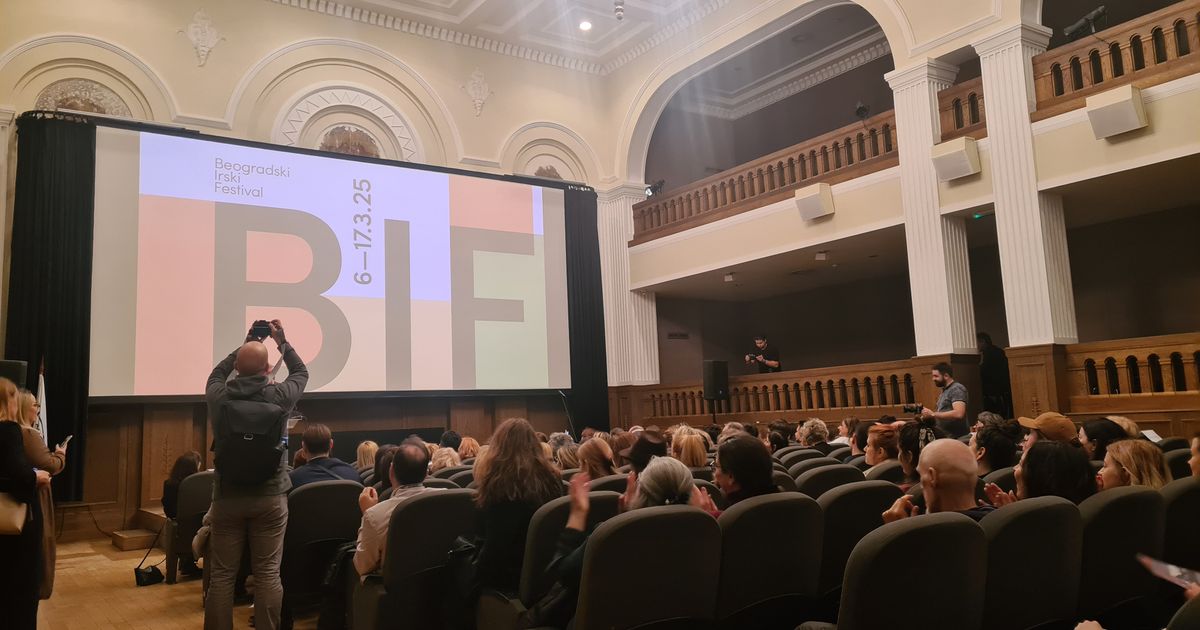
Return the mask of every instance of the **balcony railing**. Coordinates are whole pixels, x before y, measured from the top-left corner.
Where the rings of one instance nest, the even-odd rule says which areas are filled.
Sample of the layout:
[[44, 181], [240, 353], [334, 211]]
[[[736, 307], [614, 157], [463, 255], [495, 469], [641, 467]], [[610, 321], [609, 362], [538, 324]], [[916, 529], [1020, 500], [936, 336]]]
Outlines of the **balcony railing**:
[[970, 136], [976, 139], [984, 138], [987, 134], [982, 77], [980, 77], [950, 87], [938, 93], [941, 140], [945, 141], [964, 136]]
[[1129, 83], [1141, 88], [1159, 84], [1200, 71], [1200, 39], [1197, 28], [1200, 0], [1186, 0], [1048, 51], [1032, 59], [1035, 80], [1036, 110], [1031, 118], [1036, 121], [1081, 107], [1088, 96]]
[[661, 193], [633, 206], [634, 234], [630, 246], [721, 219], [789, 198], [797, 189], [819, 182], [837, 183], [897, 165], [898, 159], [894, 112], [888, 111], [679, 188]]
[[1075, 413], [1124, 411], [1130, 412], [1200, 407], [1200, 333], [1137, 338], [1070, 345], [1066, 348], [1071, 409]]

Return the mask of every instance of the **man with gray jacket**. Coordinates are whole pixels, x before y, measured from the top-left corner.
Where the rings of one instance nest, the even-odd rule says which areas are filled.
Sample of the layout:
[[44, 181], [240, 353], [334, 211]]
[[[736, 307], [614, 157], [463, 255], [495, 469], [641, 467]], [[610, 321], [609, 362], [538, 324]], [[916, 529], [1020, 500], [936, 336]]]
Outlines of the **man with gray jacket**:
[[[276, 630], [280, 625], [283, 590], [280, 579], [280, 565], [288, 515], [286, 494], [292, 486], [286, 470], [287, 450], [283, 440], [287, 430], [286, 419], [303, 392], [309, 378], [306, 366], [286, 339], [280, 320], [255, 323], [244, 344], [215, 366], [207, 381], [206, 398], [213, 428], [216, 474], [210, 515], [212, 523], [207, 561], [211, 563], [209, 588], [205, 601], [205, 630], [232, 630], [234, 585], [244, 546], [249, 543], [252, 572], [255, 578], [255, 622], [259, 630]], [[288, 371], [287, 380], [274, 384], [268, 375], [268, 353], [262, 342], [267, 335], [276, 342]]]

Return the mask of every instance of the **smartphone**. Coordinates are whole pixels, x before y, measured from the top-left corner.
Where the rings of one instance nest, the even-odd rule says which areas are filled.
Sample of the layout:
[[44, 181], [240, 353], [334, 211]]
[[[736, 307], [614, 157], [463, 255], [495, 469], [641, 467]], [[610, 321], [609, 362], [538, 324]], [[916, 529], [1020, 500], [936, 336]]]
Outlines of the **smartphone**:
[[66, 438], [58, 445], [61, 447], [65, 449], [66, 447], [73, 438], [73, 434], [66, 436]]

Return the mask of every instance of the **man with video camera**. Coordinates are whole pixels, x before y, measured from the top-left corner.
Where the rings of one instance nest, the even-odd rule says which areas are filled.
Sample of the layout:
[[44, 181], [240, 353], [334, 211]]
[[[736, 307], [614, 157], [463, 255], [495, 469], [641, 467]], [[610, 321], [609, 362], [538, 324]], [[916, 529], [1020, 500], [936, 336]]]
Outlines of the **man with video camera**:
[[768, 347], [767, 338], [765, 334], [761, 334], [754, 337], [755, 348], [744, 356], [744, 360], [747, 366], [756, 366], [758, 373], [772, 373], [781, 371], [781, 364], [778, 351], [773, 347]]
[[[253, 323], [244, 343], [216, 366], [207, 380], [206, 397], [214, 434], [213, 446], [216, 474], [210, 513], [212, 524], [207, 562], [211, 562], [209, 589], [205, 601], [205, 630], [232, 630], [234, 585], [245, 545], [249, 542], [252, 573], [255, 579], [255, 620], [257, 629], [276, 630], [280, 625], [283, 590], [279, 571], [288, 514], [286, 493], [292, 488], [287, 472], [286, 421], [308, 382], [308, 372], [303, 361], [287, 341], [280, 320], [260, 320]], [[286, 380], [280, 383], [271, 382], [267, 349], [262, 340], [269, 337], [276, 343], [289, 372]]]

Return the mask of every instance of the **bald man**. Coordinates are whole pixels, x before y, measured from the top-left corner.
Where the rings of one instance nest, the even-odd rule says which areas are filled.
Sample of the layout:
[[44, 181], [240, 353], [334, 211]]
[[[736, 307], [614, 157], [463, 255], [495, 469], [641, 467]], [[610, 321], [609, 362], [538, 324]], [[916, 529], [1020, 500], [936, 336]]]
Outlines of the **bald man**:
[[[995, 509], [991, 505], [979, 505], [975, 496], [978, 480], [975, 461], [969, 446], [955, 439], [940, 439], [932, 442], [922, 449], [917, 468], [921, 479], [921, 487], [927, 513], [946, 512], [958, 512], [978, 521]], [[913, 505], [911, 496], [903, 495], [883, 515], [884, 522], [891, 522], [920, 514], [920, 509]]]
[[281, 625], [283, 592], [279, 571], [288, 512], [286, 494], [292, 488], [287, 469], [287, 449], [282, 447], [274, 473], [262, 483], [233, 483], [231, 470], [222, 480], [223, 445], [230, 431], [227, 424], [231, 418], [262, 418], [246, 415], [246, 405], [228, 404], [235, 401], [266, 402], [279, 407], [273, 413], [291, 412], [303, 392], [308, 380], [306, 365], [287, 341], [280, 320], [269, 322], [270, 337], [277, 345], [288, 370], [288, 379], [279, 383], [270, 382], [267, 349], [252, 327], [244, 343], [215, 367], [207, 381], [206, 398], [213, 425], [217, 467], [210, 515], [212, 523], [208, 560], [211, 564], [209, 593], [205, 600], [205, 630], [228, 630], [233, 628], [232, 616], [234, 584], [245, 544], [249, 543], [252, 569], [255, 579], [255, 620], [257, 629], [275, 630]]

